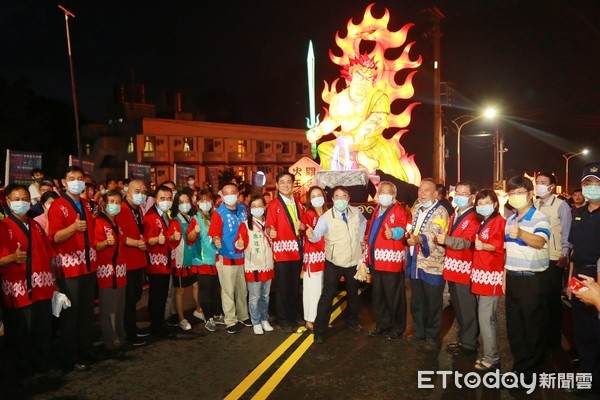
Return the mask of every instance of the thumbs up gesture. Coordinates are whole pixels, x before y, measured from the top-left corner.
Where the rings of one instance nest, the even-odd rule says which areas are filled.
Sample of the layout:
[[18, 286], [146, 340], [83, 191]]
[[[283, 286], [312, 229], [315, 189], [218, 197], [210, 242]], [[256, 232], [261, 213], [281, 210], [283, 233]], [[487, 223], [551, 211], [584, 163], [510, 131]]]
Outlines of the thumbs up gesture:
[[165, 242], [165, 238], [162, 228], [161, 230], [158, 237], [158, 244], [163, 245]]
[[201, 230], [201, 228], [199, 224], [200, 223], [196, 223], [195, 227], [194, 228], [194, 232], [195, 230], [196, 234], [199, 234]]
[[81, 221], [79, 213], [78, 215], [77, 213], [75, 222], [73, 224], [75, 230], [79, 232], [83, 232], [86, 231], [87, 227], [86, 221]]
[[518, 238], [520, 234], [520, 230], [519, 225], [517, 220], [516, 219], [514, 225], [509, 228], [508, 231], [510, 238], [515, 239], [517, 239]]
[[142, 235], [140, 235], [140, 239], [137, 246], [139, 250], [144, 251], [146, 250], [146, 244]]
[[272, 226], [269, 232], [269, 235], [271, 239], [275, 239], [277, 236], [277, 232], [275, 228], [273, 227]]
[[216, 236], [214, 236], [213, 239], [214, 244], [217, 249], [221, 249], [222, 247], [222, 242], [220, 237]]
[[478, 250], [483, 250], [483, 243], [480, 241], [478, 236], [476, 236], [475, 239], [475, 249]]
[[109, 233], [107, 236], [106, 241], [109, 246], [111, 246], [115, 244], [115, 240], [113, 235], [111, 234], [113, 233]]
[[438, 244], [440, 245], [444, 245], [446, 240], [447, 236], [446, 232], [443, 232], [436, 234], [436, 237], [435, 235]]
[[239, 250], [243, 249], [244, 247], [244, 241], [241, 235], [235, 243], [235, 247]]
[[416, 238], [415, 236], [409, 233], [407, 233], [407, 242], [409, 246], [414, 246], [419, 243], [418, 242], [415, 238]]
[[176, 242], [180, 240], [181, 240], [181, 232], [180, 232], [176, 229], [175, 229], [173, 234], [170, 239], [172, 241]]
[[14, 258], [16, 263], [22, 263], [26, 262], [27, 258], [27, 253], [21, 250], [21, 245], [18, 241], [16, 250], [14, 254]]
[[385, 225], [385, 235], [386, 239], [392, 239], [393, 237], [393, 233], [391, 229], [389, 227], [387, 223]]
[[314, 237], [314, 233], [312, 228], [309, 226], [307, 226], [306, 229], [306, 235], [309, 239]]

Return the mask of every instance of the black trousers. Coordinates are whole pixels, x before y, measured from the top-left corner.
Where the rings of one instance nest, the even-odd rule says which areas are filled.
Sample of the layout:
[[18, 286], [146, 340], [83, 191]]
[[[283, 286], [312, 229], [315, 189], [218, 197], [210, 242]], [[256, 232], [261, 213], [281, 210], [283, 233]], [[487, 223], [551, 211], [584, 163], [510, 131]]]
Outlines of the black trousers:
[[274, 262], [275, 276], [276, 305], [277, 319], [279, 325], [295, 324], [298, 319], [299, 314], [298, 309], [298, 300], [300, 281], [300, 275], [302, 267], [302, 261], [296, 261]]
[[126, 335], [126, 340], [131, 341], [136, 338], [137, 329], [137, 303], [142, 297], [143, 278], [144, 268], [133, 270], [127, 270], [127, 284], [125, 292], [124, 324]]
[[223, 313], [221, 301], [221, 290], [218, 275], [199, 274], [197, 275], [198, 287], [198, 300], [206, 318], [210, 318], [216, 315], [222, 315]]
[[415, 331], [414, 336], [421, 339], [437, 341], [439, 337], [441, 325], [441, 318], [443, 306], [443, 300], [444, 284], [436, 285], [432, 285], [420, 279], [411, 279], [411, 302], [410, 307], [413, 320], [413, 326]]
[[458, 336], [458, 340], [464, 348], [471, 350], [477, 350], [479, 346], [478, 340], [479, 338], [478, 307], [477, 297], [471, 291], [471, 284], [464, 284], [453, 282], [448, 282], [449, 289], [452, 299], [452, 304], [458, 324], [459, 329]]
[[64, 278], [56, 279], [61, 291], [67, 296], [71, 303], [71, 307], [62, 310], [59, 319], [59, 356], [62, 362], [66, 366], [72, 366], [74, 363], [88, 361], [92, 354], [93, 344], [94, 312], [94, 302], [96, 295], [96, 274], [93, 273], [72, 278]]
[[557, 266], [557, 260], [551, 260], [548, 268], [545, 274], [547, 281], [545, 286], [547, 291], [547, 301], [548, 316], [546, 333], [545, 335], [547, 348], [560, 348], [561, 344], [562, 318], [562, 300], [561, 296], [562, 292], [563, 275], [566, 269]]
[[406, 330], [407, 307], [406, 302], [405, 272], [391, 272], [372, 270], [372, 300], [376, 319], [377, 327], [382, 330], [389, 330], [400, 335]]
[[169, 291], [170, 275], [168, 274], [147, 274], [149, 282], [148, 303], [148, 309], [151, 326], [150, 328], [153, 333], [160, 334], [164, 332], [165, 328], [165, 321], [164, 314]]
[[544, 287], [547, 281], [546, 272], [539, 272], [532, 276], [515, 276], [507, 272], [505, 301], [507, 332], [509, 342], [514, 361], [513, 369], [520, 373], [531, 374], [540, 370], [545, 358], [545, 345], [544, 332], [546, 328], [547, 312], [547, 292]]
[[16, 375], [21, 378], [33, 375], [38, 372], [44, 372], [53, 367], [54, 358], [52, 352], [52, 320], [51, 299], [36, 302], [29, 306], [21, 308], [6, 308], [4, 314], [5, 331], [7, 343], [16, 363]]
[[359, 302], [359, 296], [358, 292], [359, 286], [359, 282], [353, 277], [356, 273], [356, 266], [346, 268], [337, 266], [326, 259], [323, 276], [323, 286], [321, 296], [318, 303], [317, 310], [317, 315], [314, 324], [314, 331], [315, 335], [325, 335], [333, 309], [332, 302], [337, 292], [339, 282], [342, 275], [345, 279], [348, 304], [344, 312], [347, 325], [357, 325]]
[[[600, 324], [598, 318], [598, 313], [595, 307], [584, 304], [573, 294], [571, 300], [575, 339], [579, 356], [579, 372], [592, 373], [594, 385], [600, 381]], [[572, 276], [579, 278], [578, 274], [586, 275], [597, 279], [596, 266], [589, 267], [574, 265]]]

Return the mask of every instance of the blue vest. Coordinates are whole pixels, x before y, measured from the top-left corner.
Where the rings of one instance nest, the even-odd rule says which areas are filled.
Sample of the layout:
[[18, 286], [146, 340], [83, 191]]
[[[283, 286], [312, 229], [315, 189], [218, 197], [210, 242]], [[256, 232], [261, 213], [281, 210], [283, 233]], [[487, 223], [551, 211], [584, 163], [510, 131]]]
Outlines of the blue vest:
[[234, 245], [238, 235], [239, 227], [247, 218], [246, 208], [244, 204], [238, 203], [237, 202], [235, 211], [227, 209], [224, 203], [215, 210], [221, 217], [223, 222], [222, 235], [222, 248], [218, 250], [218, 254], [231, 259], [238, 259], [244, 257], [243, 253], [238, 253], [235, 248]]

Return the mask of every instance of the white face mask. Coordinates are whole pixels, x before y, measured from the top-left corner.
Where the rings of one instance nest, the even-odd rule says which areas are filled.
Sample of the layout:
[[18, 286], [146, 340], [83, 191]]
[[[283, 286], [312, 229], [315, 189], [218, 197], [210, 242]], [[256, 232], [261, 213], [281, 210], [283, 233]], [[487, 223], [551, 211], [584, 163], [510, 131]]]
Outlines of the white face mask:
[[158, 207], [161, 211], [166, 212], [172, 207], [172, 201], [162, 201], [157, 203]]
[[392, 195], [386, 194], [381, 194], [377, 197], [379, 197], [379, 202], [381, 206], [386, 207], [391, 205], [393, 201], [394, 197]]
[[324, 197], [320, 196], [316, 197], [315, 197], [310, 200], [311, 201], [311, 205], [316, 208], [320, 208], [324, 205], [325, 201]]
[[200, 202], [199, 205], [200, 210], [204, 212], [207, 212], [211, 210], [212, 206], [213, 205], [209, 202]]
[[73, 181], [68, 181], [67, 184], [67, 188], [69, 192], [73, 195], [77, 196], [81, 194], [85, 188], [85, 181], [75, 180]]
[[138, 205], [138, 206], [146, 202], [146, 195], [142, 193], [136, 193], [132, 195], [132, 200], [133, 204]]
[[431, 207], [433, 204], [433, 202], [434, 201], [430, 200], [424, 203], [420, 203], [420, 206], [426, 209]]
[[30, 202], [26, 201], [11, 201], [10, 204], [10, 208], [13, 213], [19, 216], [23, 216], [24, 215], [29, 211], [30, 207]]
[[226, 205], [231, 206], [235, 205], [237, 202], [238, 196], [235, 194], [229, 194], [231, 195], [227, 195], [223, 196], [223, 201]]
[[251, 210], [251, 214], [255, 217], [259, 218], [263, 216], [265, 211], [265, 209], [263, 208], [252, 208]]
[[536, 196], [543, 197], [550, 193], [549, 187], [550, 189], [551, 185], [550, 186], [542, 184], [537, 184], [535, 187]]
[[189, 186], [193, 186], [195, 182], [194, 180], [188, 180], [187, 182]]

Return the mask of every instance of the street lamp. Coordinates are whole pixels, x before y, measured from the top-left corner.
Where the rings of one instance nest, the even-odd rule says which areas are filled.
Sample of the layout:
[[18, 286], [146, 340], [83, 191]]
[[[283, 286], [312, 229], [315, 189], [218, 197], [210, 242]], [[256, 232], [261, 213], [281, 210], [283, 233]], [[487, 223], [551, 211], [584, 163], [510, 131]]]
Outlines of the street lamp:
[[580, 152], [577, 153], [573, 152], [568, 152], [562, 155], [565, 159], [566, 163], [565, 168], [566, 173], [565, 176], [565, 193], [569, 193], [569, 159], [576, 156], [588, 154], [589, 150], [585, 149]]
[[[460, 146], [460, 140], [461, 130], [464, 126], [468, 124], [484, 117], [488, 119], [492, 119], [496, 116], [497, 112], [494, 108], [487, 108], [483, 114], [476, 116], [468, 115], [464, 115], [457, 117], [451, 121], [457, 129], [457, 183], [460, 182], [461, 176], [461, 169]], [[459, 124], [460, 120], [464, 120], [465, 121]]]
[[80, 133], [78, 111], [78, 104], [77, 100], [76, 91], [74, 71], [71, 48], [69, 26], [69, 17], [75, 18], [74, 14], [64, 7], [58, 4], [58, 8], [64, 13], [65, 17], [66, 36], [67, 40], [69, 62], [71, 79], [72, 93], [74, 108], [75, 128], [76, 132], [77, 148], [79, 163], [79, 167], [83, 169], [82, 160], [82, 151]]

